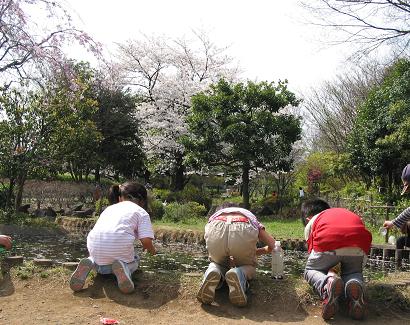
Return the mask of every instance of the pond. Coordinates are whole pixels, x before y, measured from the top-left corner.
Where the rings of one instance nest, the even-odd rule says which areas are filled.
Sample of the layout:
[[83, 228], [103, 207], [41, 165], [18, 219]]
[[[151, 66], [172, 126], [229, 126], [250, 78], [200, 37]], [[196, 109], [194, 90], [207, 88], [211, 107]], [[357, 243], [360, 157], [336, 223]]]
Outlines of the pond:
[[[86, 245], [85, 239], [66, 235], [46, 234], [29, 235], [25, 234], [18, 234], [13, 236], [13, 247], [11, 252], [1, 254], [19, 255], [23, 256], [27, 260], [38, 258], [42, 258], [51, 259], [59, 263], [77, 261], [88, 255]], [[183, 272], [203, 272], [206, 268], [208, 264], [205, 247], [197, 245], [190, 245], [179, 243], [175, 243], [165, 244], [161, 242], [155, 242], [158, 252], [156, 256], [151, 256], [142, 252], [142, 248], [138, 245], [136, 248], [142, 258], [140, 268], [143, 270], [166, 272], [178, 271]], [[297, 277], [302, 276], [307, 256], [307, 252], [287, 250], [284, 253], [285, 276]], [[369, 259], [365, 268], [364, 273], [365, 279], [368, 280], [380, 278], [388, 272], [393, 272], [397, 269], [394, 260], [383, 261], [379, 258]], [[258, 267], [257, 271], [260, 276], [270, 276], [271, 264], [271, 255], [264, 255], [258, 258]], [[399, 271], [410, 271], [410, 265], [408, 260], [404, 260]]]

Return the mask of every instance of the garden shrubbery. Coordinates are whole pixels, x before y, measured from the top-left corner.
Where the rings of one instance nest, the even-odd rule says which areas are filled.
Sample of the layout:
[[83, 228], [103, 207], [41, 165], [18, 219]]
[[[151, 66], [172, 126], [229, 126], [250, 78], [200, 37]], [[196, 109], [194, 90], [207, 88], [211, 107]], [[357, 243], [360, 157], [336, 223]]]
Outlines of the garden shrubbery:
[[151, 219], [154, 220], [162, 219], [164, 215], [165, 211], [163, 203], [159, 200], [152, 198], [149, 203], [149, 211]]
[[169, 190], [163, 189], [153, 189], [152, 193], [154, 197], [161, 201], [169, 203], [175, 202], [182, 203], [180, 204], [191, 202], [195, 202], [205, 207], [207, 211], [211, 208], [212, 202], [212, 198], [209, 193], [191, 185], [187, 185], [183, 191], [173, 192]]
[[202, 218], [206, 215], [207, 209], [202, 205], [196, 202], [181, 203], [173, 202], [165, 206], [165, 211], [164, 215], [163, 220], [173, 222], [188, 222], [193, 219], [197, 219]]

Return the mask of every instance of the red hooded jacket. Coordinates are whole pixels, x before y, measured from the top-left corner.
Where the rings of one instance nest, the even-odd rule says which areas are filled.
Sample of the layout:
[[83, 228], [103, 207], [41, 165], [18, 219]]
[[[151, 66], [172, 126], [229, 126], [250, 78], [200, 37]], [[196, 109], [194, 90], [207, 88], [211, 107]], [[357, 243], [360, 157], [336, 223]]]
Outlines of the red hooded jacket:
[[354, 213], [346, 209], [340, 208], [332, 208], [322, 211], [313, 223], [310, 235], [307, 242], [308, 244], [308, 250], [310, 253], [312, 249], [316, 252], [324, 252], [346, 247], [359, 247], [367, 254], [369, 253], [371, 245], [372, 237], [371, 233], [366, 229], [360, 217]]

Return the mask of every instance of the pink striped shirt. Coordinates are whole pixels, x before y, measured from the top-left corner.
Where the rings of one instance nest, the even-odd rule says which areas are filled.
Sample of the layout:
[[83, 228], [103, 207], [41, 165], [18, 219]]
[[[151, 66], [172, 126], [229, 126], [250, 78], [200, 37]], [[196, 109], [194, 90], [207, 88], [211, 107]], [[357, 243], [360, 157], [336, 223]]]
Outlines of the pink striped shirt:
[[154, 235], [149, 215], [145, 210], [136, 204], [130, 201], [123, 201], [108, 207], [103, 211], [93, 228], [87, 236], [87, 246], [90, 256], [97, 265], [111, 265], [116, 260], [120, 260], [127, 263], [134, 261], [135, 252], [134, 249], [134, 243], [135, 239], [148, 238], [154, 238]]
[[249, 222], [253, 225], [254, 228], [259, 230], [261, 229], [265, 229], [264, 225], [259, 222], [254, 214], [248, 210], [244, 209], [245, 208], [233, 207], [228, 207], [230, 208], [225, 208], [217, 211], [210, 217], [209, 218], [208, 223], [214, 220], [219, 216], [222, 214], [240, 214], [248, 218]]

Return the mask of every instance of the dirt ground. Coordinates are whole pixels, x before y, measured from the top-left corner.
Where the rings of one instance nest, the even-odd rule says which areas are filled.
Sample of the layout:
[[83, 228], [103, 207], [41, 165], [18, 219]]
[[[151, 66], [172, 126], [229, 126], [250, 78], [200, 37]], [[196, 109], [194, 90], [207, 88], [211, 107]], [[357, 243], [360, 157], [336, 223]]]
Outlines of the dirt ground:
[[[67, 285], [71, 272], [61, 267], [46, 269], [28, 263], [21, 267], [14, 267], [8, 271], [3, 266], [0, 281], [0, 324], [22, 325], [27, 324], [100, 324], [100, 317], [116, 318], [122, 324], [260, 324], [321, 324], [325, 323], [320, 316], [320, 303], [302, 279], [288, 279], [278, 282], [266, 277], [259, 277], [251, 283], [248, 306], [243, 308], [234, 307], [229, 303], [227, 287], [217, 291], [216, 300], [212, 305], [202, 305], [194, 298], [201, 279], [201, 274], [177, 273], [162, 273], [149, 271], [137, 272], [134, 277], [136, 288], [135, 292], [129, 295], [121, 294], [117, 288], [114, 278], [97, 276], [93, 274], [87, 279], [85, 289], [74, 294]], [[410, 287], [398, 289], [394, 286], [380, 283], [373, 285], [369, 316], [362, 324], [404, 324], [410, 322], [409, 298]], [[351, 324], [360, 322], [350, 320], [345, 314], [342, 305], [340, 312], [330, 323], [339, 324]]]

